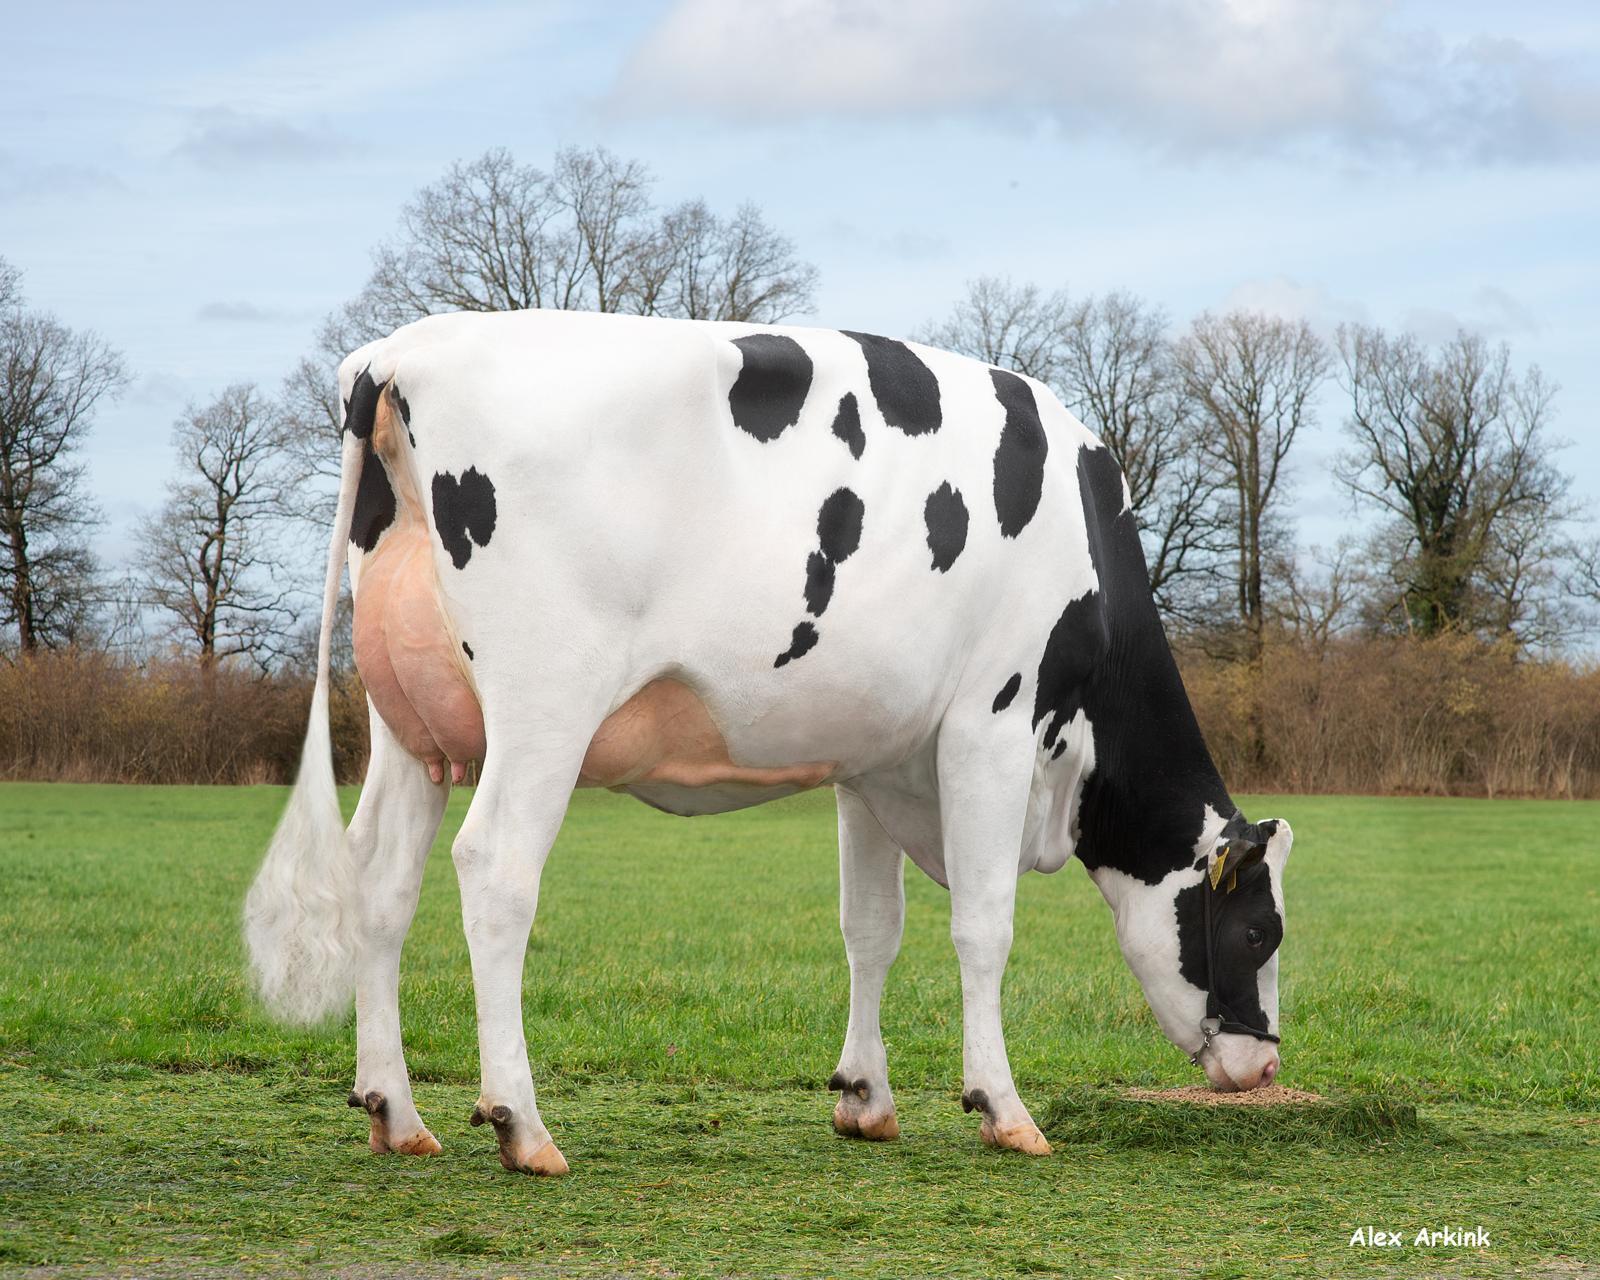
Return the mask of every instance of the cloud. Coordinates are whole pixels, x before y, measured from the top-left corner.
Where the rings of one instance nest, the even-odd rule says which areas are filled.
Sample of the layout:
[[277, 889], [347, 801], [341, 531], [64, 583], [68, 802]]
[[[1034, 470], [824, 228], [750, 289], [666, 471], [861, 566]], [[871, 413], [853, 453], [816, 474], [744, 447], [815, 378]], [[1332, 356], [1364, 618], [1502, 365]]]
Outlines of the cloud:
[[55, 197], [81, 199], [126, 190], [121, 180], [105, 170], [69, 162], [36, 162], [7, 151], [0, 151], [0, 204]]
[[[1341, 296], [1319, 283], [1306, 284], [1283, 275], [1245, 281], [1230, 290], [1219, 310], [1251, 310], [1290, 320], [1305, 320], [1321, 337], [1330, 338], [1341, 324], [1363, 325], [1375, 323], [1371, 308], [1363, 301]], [[1538, 333], [1539, 323], [1533, 312], [1503, 287], [1484, 285], [1475, 290], [1462, 308], [1452, 308], [1433, 304], [1409, 307], [1401, 314], [1399, 328], [1432, 345], [1451, 340], [1461, 329], [1495, 339]]]
[[349, 145], [326, 129], [308, 130], [280, 118], [253, 116], [222, 105], [197, 111], [191, 115], [188, 134], [171, 153], [205, 168], [233, 168], [267, 164], [319, 162], [340, 155]]
[[1474, 293], [1473, 301], [1482, 326], [1486, 332], [1504, 335], [1537, 333], [1540, 327], [1538, 320], [1533, 311], [1504, 289], [1494, 286], [1483, 286]]
[[884, 233], [870, 230], [856, 223], [843, 220], [834, 220], [823, 229], [824, 236], [834, 243], [859, 249], [866, 248], [876, 254], [908, 262], [920, 262], [936, 259], [946, 254], [952, 247], [947, 237], [919, 230], [905, 229]]
[[523, 49], [552, 30], [566, 13], [583, 11], [577, 0], [539, 3], [446, 4], [409, 13], [387, 8], [377, 26], [368, 14], [329, 12], [331, 20], [306, 39], [263, 50], [241, 46], [239, 61], [212, 67], [172, 90], [176, 102], [195, 109], [223, 101], [268, 118], [308, 113], [370, 110], [400, 101], [415, 101], [419, 92], [440, 87], [455, 95], [492, 59]]
[[245, 324], [278, 323], [303, 319], [307, 313], [265, 307], [245, 301], [219, 301], [207, 302], [196, 311], [196, 320], [202, 322], [240, 323]]
[[177, 407], [190, 397], [192, 389], [189, 381], [177, 375], [160, 371], [143, 373], [135, 381], [126, 398], [129, 404], [142, 407]]
[[1509, 163], [1600, 159], [1600, 78], [1594, 67], [1544, 54], [1513, 38], [1485, 35], [1454, 43], [1430, 28], [1402, 25], [1395, 5], [1376, 0], [1146, 0], [1139, 4], [1086, 0], [1063, 4], [1024, 0], [772, 0], [762, 5], [732, 5], [723, 0], [677, 0], [628, 59], [610, 96], [614, 109], [653, 114], [683, 109], [762, 123], [812, 116], [843, 118], [985, 113], [1048, 121], [1069, 135], [1111, 136], [1177, 155], [1310, 153], [1359, 159]]
[[1477, 333], [1494, 340], [1539, 333], [1540, 325], [1533, 311], [1501, 287], [1485, 285], [1475, 291], [1466, 305], [1458, 309], [1435, 306], [1414, 307], [1406, 312], [1401, 326], [1428, 344], [1446, 343], [1462, 331]]
[[1240, 309], [1258, 312], [1292, 321], [1304, 320], [1321, 336], [1328, 337], [1342, 324], [1363, 324], [1369, 322], [1368, 308], [1359, 301], [1337, 296], [1322, 284], [1305, 284], [1286, 276], [1278, 276], [1244, 281], [1229, 292], [1220, 310], [1225, 311]]

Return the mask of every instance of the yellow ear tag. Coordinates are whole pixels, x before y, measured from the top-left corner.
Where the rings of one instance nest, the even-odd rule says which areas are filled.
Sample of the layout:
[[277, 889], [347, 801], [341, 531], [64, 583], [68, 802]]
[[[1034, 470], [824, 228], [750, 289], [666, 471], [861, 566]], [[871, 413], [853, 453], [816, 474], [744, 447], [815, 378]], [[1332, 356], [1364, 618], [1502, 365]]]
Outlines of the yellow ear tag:
[[1211, 887], [1215, 890], [1219, 886], [1227, 859], [1232, 846], [1224, 846], [1217, 856], [1212, 866], [1210, 873]]
[[1237, 879], [1238, 873], [1236, 867], [1231, 872], [1226, 892], [1232, 894], [1237, 888]]

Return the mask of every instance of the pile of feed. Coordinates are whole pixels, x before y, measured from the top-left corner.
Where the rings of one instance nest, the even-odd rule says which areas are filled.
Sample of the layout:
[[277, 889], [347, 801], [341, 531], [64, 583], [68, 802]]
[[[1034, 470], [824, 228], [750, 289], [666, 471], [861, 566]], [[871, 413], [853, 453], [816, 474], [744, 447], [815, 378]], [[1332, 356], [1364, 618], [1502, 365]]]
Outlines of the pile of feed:
[[1295, 1104], [1320, 1103], [1328, 1101], [1323, 1095], [1274, 1084], [1246, 1092], [1218, 1092], [1206, 1086], [1197, 1085], [1160, 1089], [1133, 1088], [1126, 1091], [1124, 1096], [1135, 1101], [1176, 1102], [1207, 1106], [1273, 1106]]
[[1052, 1145], [1082, 1144], [1109, 1149], [1148, 1148], [1191, 1151], [1198, 1147], [1252, 1149], [1265, 1142], [1280, 1146], [1297, 1143], [1324, 1148], [1343, 1143], [1369, 1150], [1372, 1144], [1424, 1136], [1431, 1131], [1409, 1101], [1367, 1096], [1327, 1096], [1277, 1085], [1244, 1093], [1218, 1093], [1203, 1085], [1164, 1088], [1080, 1088], [1063, 1092], [1045, 1110], [1041, 1127]]

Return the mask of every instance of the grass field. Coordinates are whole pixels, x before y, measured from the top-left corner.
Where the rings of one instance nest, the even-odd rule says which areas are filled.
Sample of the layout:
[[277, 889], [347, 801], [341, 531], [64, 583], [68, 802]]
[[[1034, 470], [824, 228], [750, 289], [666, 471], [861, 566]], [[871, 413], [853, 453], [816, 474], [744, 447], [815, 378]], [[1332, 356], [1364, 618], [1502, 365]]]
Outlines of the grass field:
[[[403, 1013], [419, 1106], [446, 1150], [432, 1161], [368, 1155], [365, 1117], [344, 1107], [354, 1056], [352, 1028], [287, 1032], [261, 1018], [243, 984], [238, 907], [284, 796], [278, 789], [123, 788], [16, 784], [0, 787], [0, 1270], [176, 1274], [343, 1270], [350, 1274], [895, 1276], [1178, 1275], [1233, 1276], [1600, 1274], [1600, 803], [1309, 798], [1250, 800], [1246, 811], [1295, 824], [1284, 971], [1284, 1083], [1341, 1099], [1328, 1113], [1195, 1111], [1120, 1100], [1122, 1087], [1195, 1082], [1200, 1076], [1160, 1035], [1116, 949], [1108, 913], [1079, 869], [1023, 881], [1006, 996], [1007, 1029], [1018, 1086], [1057, 1147], [1044, 1161], [986, 1151], [960, 1107], [959, 990], [943, 892], [909, 869], [906, 945], [889, 981], [883, 1019], [904, 1138], [881, 1147], [834, 1138], [825, 1083], [842, 1040], [848, 982], [839, 935], [831, 795], [813, 795], [746, 813], [685, 823], [604, 793], [579, 796], [546, 873], [525, 985], [528, 1034], [543, 1114], [574, 1168], [569, 1179], [539, 1182], [500, 1171], [489, 1134], [465, 1123], [477, 1090], [472, 1001], [448, 845], [467, 798], [454, 798], [407, 947]], [[1417, 1229], [1484, 1226], [1488, 1248], [1412, 1246]], [[1350, 1248], [1350, 1233], [1363, 1225], [1403, 1232], [1404, 1248]]]

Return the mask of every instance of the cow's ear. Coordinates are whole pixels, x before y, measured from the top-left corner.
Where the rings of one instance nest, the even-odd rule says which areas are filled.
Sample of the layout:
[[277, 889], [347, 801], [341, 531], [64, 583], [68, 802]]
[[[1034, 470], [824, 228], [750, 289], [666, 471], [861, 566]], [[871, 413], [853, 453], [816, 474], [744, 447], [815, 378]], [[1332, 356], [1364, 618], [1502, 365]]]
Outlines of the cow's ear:
[[1212, 852], [1207, 873], [1212, 889], [1231, 893], [1237, 888], [1239, 872], [1262, 859], [1268, 846], [1248, 835], [1237, 835], [1229, 839], [1219, 842]]
[[1293, 845], [1294, 835], [1288, 823], [1279, 818], [1260, 824], [1263, 834], [1270, 834], [1265, 849], [1265, 855], [1268, 862], [1281, 874]]

